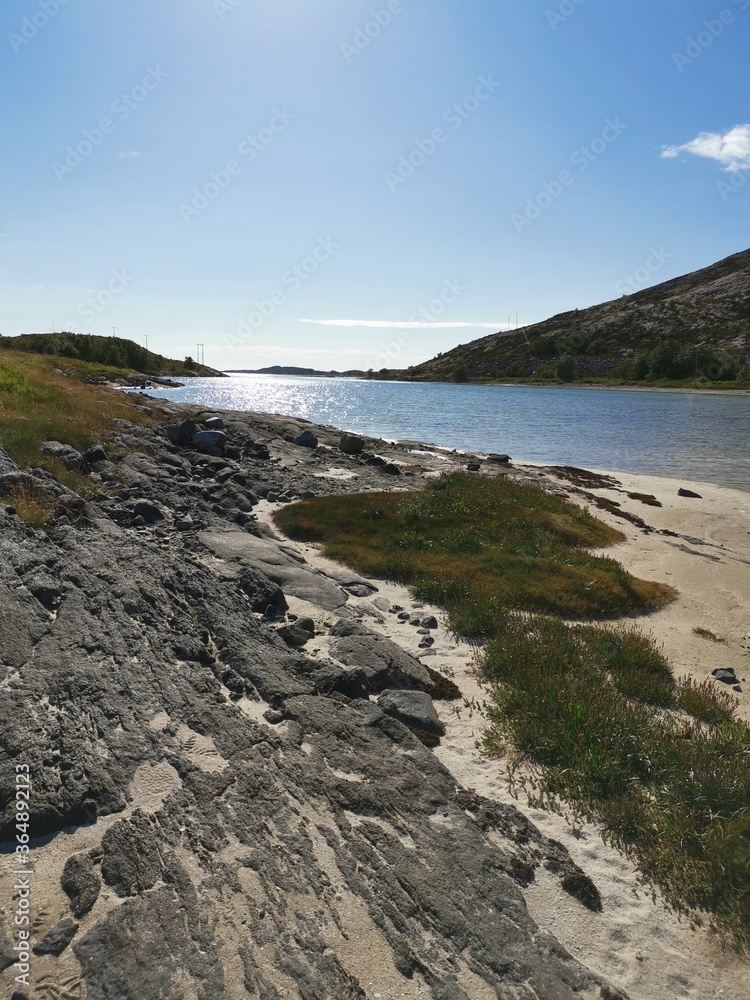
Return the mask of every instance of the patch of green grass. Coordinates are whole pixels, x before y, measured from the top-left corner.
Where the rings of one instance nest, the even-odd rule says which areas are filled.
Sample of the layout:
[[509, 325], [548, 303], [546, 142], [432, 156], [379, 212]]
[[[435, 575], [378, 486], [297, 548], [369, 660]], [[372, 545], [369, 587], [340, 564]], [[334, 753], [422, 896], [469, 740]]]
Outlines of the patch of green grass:
[[[86, 490], [87, 480], [85, 476], [67, 471], [58, 460], [41, 452], [41, 445], [46, 440], [57, 440], [81, 450], [105, 438], [115, 427], [114, 420], [119, 417], [135, 423], [145, 422], [149, 416], [131, 404], [126, 396], [90, 382], [101, 377], [102, 366], [90, 365], [82, 361], [0, 350], [0, 444], [20, 467], [45, 467], [66, 485], [79, 492]], [[57, 374], [54, 369], [65, 371], [65, 375]]]
[[323, 543], [324, 553], [369, 575], [385, 577], [410, 585], [415, 595], [446, 608], [454, 632], [486, 639], [477, 667], [489, 693], [487, 753], [511, 755], [511, 783], [521, 783], [536, 804], [559, 809], [562, 801], [577, 815], [601, 822], [609, 838], [630, 855], [671, 905], [707, 919], [733, 946], [750, 948], [750, 727], [734, 718], [735, 700], [709, 683], [675, 679], [669, 662], [651, 638], [631, 625], [607, 625], [591, 620], [631, 615], [664, 605], [675, 594], [670, 588], [634, 579], [616, 562], [590, 553], [624, 537], [560, 497], [509, 480], [454, 474], [419, 492], [326, 497], [283, 508], [274, 517], [280, 528], [292, 537]]
[[578, 629], [552, 618], [505, 614], [480, 666], [492, 697], [485, 746], [490, 753], [511, 752], [515, 764], [523, 766], [523, 783], [538, 803], [550, 806], [564, 799], [582, 816], [603, 822], [610, 839], [630, 853], [646, 876], [659, 886], [668, 902], [683, 910], [706, 913], [713, 925], [738, 947], [750, 947], [750, 885], [747, 874], [750, 849], [750, 727], [732, 718], [735, 703], [726, 694], [714, 691], [708, 683], [675, 682], [668, 663], [651, 639], [636, 630], [586, 626]]
[[475, 636], [492, 636], [499, 607], [552, 613], [575, 619], [609, 618], [640, 613], [662, 606], [675, 595], [669, 587], [633, 578], [613, 559], [592, 554], [591, 549], [605, 547], [623, 539], [623, 535], [561, 497], [505, 477], [491, 478], [459, 473], [443, 476], [421, 492], [321, 497], [282, 509], [275, 515], [280, 528], [294, 538], [323, 542], [325, 554], [370, 575], [389, 578], [413, 586], [419, 596], [447, 607], [454, 630]]

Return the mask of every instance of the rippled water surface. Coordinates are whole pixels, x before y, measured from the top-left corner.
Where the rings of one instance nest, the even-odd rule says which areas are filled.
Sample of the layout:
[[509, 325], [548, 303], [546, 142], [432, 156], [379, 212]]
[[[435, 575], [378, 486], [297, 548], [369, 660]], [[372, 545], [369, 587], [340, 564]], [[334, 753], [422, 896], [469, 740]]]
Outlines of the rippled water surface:
[[750, 396], [686, 393], [387, 382], [247, 375], [218, 379], [195, 379], [183, 388], [155, 390], [150, 394], [209, 408], [259, 411], [289, 415], [391, 440], [417, 440], [463, 450], [509, 453], [514, 459], [679, 477], [750, 489]]

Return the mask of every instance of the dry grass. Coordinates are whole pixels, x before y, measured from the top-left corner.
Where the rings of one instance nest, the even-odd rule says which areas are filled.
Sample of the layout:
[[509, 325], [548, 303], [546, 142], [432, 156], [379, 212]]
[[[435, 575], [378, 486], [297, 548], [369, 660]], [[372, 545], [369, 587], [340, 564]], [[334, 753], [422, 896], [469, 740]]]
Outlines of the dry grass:
[[726, 639], [717, 635], [708, 629], [701, 627], [693, 627], [693, 633], [700, 637], [713, 642], [725, 644], [726, 643]]
[[[20, 352], [0, 351], [0, 444], [20, 467], [41, 467], [50, 471], [63, 483], [74, 489], [84, 489], [85, 477], [66, 470], [58, 460], [41, 453], [41, 443], [46, 440], [57, 440], [81, 450], [105, 438], [115, 427], [114, 420], [119, 417], [135, 423], [145, 422], [147, 415], [133, 406], [121, 393], [84, 381], [108, 375], [121, 375], [123, 371], [63, 358], [33, 355]], [[55, 374], [55, 368], [61, 369], [67, 375]]]

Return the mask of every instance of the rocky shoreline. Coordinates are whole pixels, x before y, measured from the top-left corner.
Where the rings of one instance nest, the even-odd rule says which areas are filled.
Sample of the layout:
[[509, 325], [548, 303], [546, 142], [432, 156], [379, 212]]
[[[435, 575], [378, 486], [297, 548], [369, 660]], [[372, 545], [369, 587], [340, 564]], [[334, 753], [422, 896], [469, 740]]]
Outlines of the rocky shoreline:
[[[0, 882], [0, 985], [7, 996], [67, 1000], [126, 998], [348, 998], [615, 997], [621, 995], [578, 962], [529, 917], [521, 891], [542, 865], [582, 907], [597, 907], [597, 889], [561, 846], [543, 835], [516, 809], [461, 788], [429, 748], [443, 732], [431, 699], [456, 699], [461, 692], [448, 677], [368, 627], [368, 616], [403, 613], [379, 600], [378, 585], [338, 567], [325, 574], [273, 533], [261, 512], [275, 504], [315, 493], [411, 487], [455, 461], [464, 466], [472, 457], [368, 440], [342, 452], [340, 432], [285, 418], [248, 414], [215, 414], [208, 427], [185, 428], [186, 408], [143, 398], [154, 424], [121, 423], [117, 435], [85, 454], [56, 451], [71, 466], [90, 470], [94, 499], [78, 497], [41, 470], [21, 471], [0, 451], [0, 491], [21, 485], [56, 503], [57, 515], [45, 532], [26, 525], [7, 502], [0, 504], [0, 838], [6, 858]], [[17, 837], [15, 774], [21, 763], [31, 774], [29, 882], [31, 946], [28, 980], [16, 981], [18, 891], [10, 863]], [[415, 610], [415, 653], [428, 654], [435, 621]], [[324, 632], [326, 655], [305, 649]], [[301, 602], [320, 613], [308, 618], [290, 611]], [[500, 460], [486, 465], [498, 473], [515, 474]]]

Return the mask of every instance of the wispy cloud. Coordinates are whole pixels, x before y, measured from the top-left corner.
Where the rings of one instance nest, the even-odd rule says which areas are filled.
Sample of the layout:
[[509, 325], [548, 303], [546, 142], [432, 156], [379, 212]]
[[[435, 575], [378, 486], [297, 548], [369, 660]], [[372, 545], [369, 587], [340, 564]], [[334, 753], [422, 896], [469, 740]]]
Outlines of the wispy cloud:
[[452, 322], [400, 321], [392, 321], [349, 319], [313, 319], [305, 318], [298, 321], [302, 323], [336, 327], [359, 327], [383, 329], [443, 329], [466, 328], [485, 328], [497, 331], [507, 327], [507, 323]]
[[734, 127], [724, 134], [704, 132], [687, 144], [663, 147], [661, 158], [675, 158], [681, 153], [688, 153], [700, 157], [715, 160], [727, 171], [750, 170], [750, 124], [742, 124]]
[[119, 152], [119, 158], [124, 159], [131, 159], [136, 158], [140, 156], [140, 152], [136, 150], [132, 150], [128, 151], [123, 151]]

